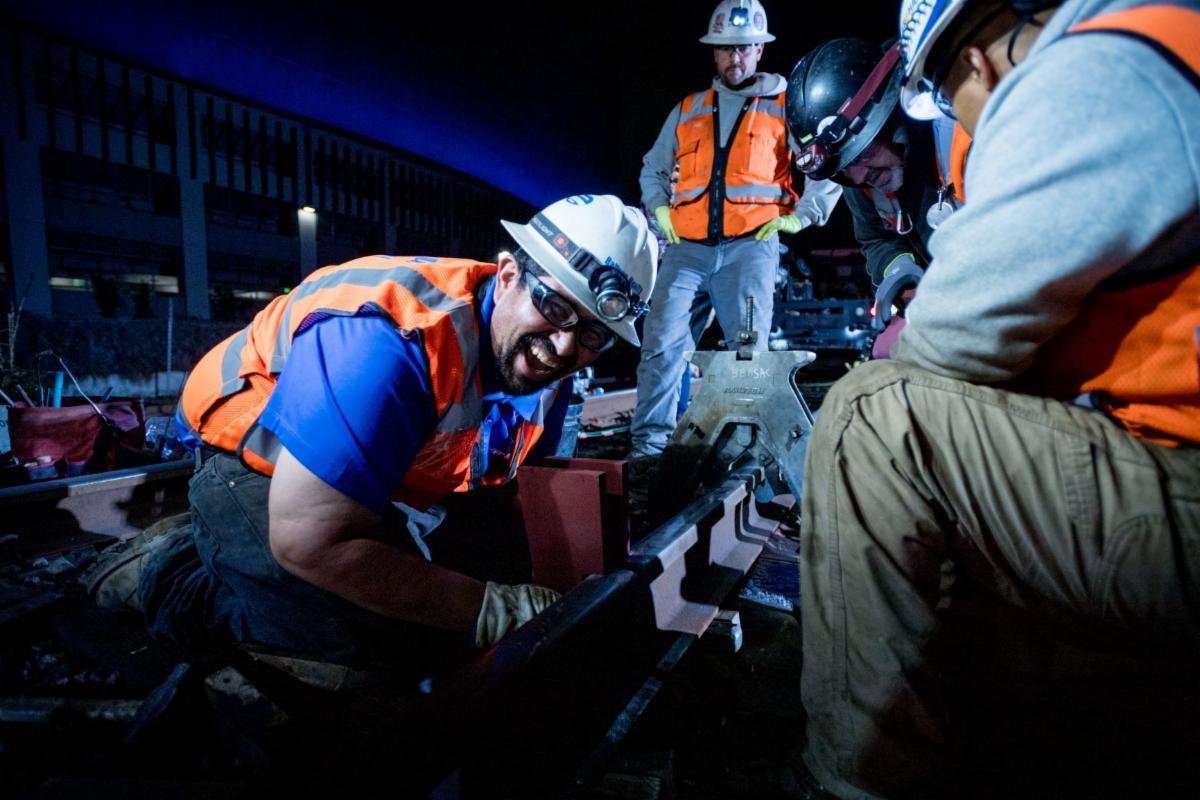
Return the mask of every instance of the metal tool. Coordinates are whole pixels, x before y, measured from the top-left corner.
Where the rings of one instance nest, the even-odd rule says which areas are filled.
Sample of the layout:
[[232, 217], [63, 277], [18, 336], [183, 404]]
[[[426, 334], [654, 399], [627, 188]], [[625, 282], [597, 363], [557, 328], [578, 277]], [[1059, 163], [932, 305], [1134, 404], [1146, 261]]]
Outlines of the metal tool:
[[[804, 350], [763, 352], [752, 350], [758, 332], [743, 329], [737, 333], [737, 351], [704, 351], [684, 354], [704, 373], [703, 390], [685, 412], [663, 454], [651, 492], [656, 518], [684, 505], [697, 488], [710, 485], [739, 464], [753, 458], [766, 469], [768, 480], [777, 493], [789, 493], [798, 499], [801, 495], [804, 454], [814, 419], [798, 387], [797, 373], [817, 358], [814, 352]], [[753, 303], [748, 303], [746, 324], [753, 324]]]

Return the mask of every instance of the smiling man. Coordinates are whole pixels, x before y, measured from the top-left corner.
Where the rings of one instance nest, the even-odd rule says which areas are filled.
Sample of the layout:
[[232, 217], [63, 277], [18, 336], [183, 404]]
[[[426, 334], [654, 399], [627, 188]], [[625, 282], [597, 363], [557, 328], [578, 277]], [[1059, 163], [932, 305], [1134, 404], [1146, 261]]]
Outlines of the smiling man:
[[541, 587], [480, 581], [431, 562], [416, 529], [438, 517], [428, 510], [447, 495], [510, 481], [522, 463], [554, 448], [569, 398], [558, 381], [589, 364], [620, 339], [638, 345], [633, 324], [654, 284], [657, 251], [642, 214], [611, 196], [576, 195], [548, 206], [527, 224], [502, 223], [520, 247], [494, 264], [455, 259], [372, 256], [316, 271], [288, 294], [274, 299], [247, 327], [206, 354], [186, 381], [176, 418], [205, 461], [191, 484], [191, 524], [104, 557], [87, 582], [101, 606], [131, 605], [144, 611], [152, 633], [184, 645], [215, 637], [262, 644], [340, 661], [396, 655], [418, 658], [441, 648], [487, 647], [552, 603], [555, 593]]

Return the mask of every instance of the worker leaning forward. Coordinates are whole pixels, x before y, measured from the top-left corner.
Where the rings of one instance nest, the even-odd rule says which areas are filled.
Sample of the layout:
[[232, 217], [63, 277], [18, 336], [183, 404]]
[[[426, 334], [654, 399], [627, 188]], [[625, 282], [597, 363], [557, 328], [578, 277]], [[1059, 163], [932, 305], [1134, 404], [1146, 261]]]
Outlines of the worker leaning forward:
[[972, 588], [1061, 637], [1067, 631], [1132, 658], [1155, 652], [1187, 664], [1200, 655], [1200, 190], [1200, 3], [1121, 0], [904, 0], [899, 22], [904, 74], [900, 102], [910, 114], [953, 113], [975, 140], [966, 170], [966, 202], [929, 239], [930, 261], [891, 360], [865, 363], [835, 384], [825, 400], [808, 449], [802, 513], [803, 700], [808, 722], [804, 761], [828, 792], [840, 798], [924, 798], [973, 796], [949, 782], [953, 746], [942, 694], [942, 655], [961, 640], [937, 612], [944, 563], [954, 564], [956, 589]]
[[861, 39], [839, 38], [823, 43], [804, 56], [791, 71], [787, 91], [787, 120], [796, 149], [797, 167], [809, 178], [828, 179], [844, 186], [844, 195], [876, 294], [874, 323], [879, 331], [873, 354], [885, 358], [903, 323], [902, 316], [892, 317], [894, 305], [902, 312], [930, 260], [928, 243], [935, 229], [964, 203], [963, 173], [971, 138], [953, 119], [915, 120], [905, 115], [899, 105], [902, 68], [899, 43], [884, 48]]
[[105, 556], [87, 582], [101, 605], [142, 608], [152, 633], [185, 646], [218, 639], [255, 643], [336, 661], [407, 659], [421, 670], [420, 659], [489, 646], [553, 602], [556, 593], [542, 587], [480, 581], [428, 561], [424, 542], [407, 534], [443, 496], [510, 481], [521, 464], [554, 449], [570, 392], [559, 383], [621, 339], [637, 346], [634, 324], [654, 283], [658, 253], [641, 213], [611, 196], [576, 195], [550, 205], [526, 224], [502, 223], [520, 247], [494, 264], [458, 259], [373, 256], [318, 270], [288, 294], [274, 299], [248, 326], [206, 354], [187, 379], [176, 418], [202, 452], [203, 465], [190, 484], [191, 524]]

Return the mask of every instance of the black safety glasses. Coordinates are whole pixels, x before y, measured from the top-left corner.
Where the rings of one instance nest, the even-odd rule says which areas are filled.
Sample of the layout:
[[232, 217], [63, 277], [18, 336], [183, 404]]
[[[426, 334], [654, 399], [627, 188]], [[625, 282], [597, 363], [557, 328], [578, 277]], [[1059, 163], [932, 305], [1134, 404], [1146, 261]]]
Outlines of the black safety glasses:
[[530, 296], [535, 306], [545, 319], [558, 329], [565, 330], [573, 330], [580, 345], [596, 352], [602, 352], [612, 347], [616, 342], [617, 336], [608, 326], [593, 321], [582, 319], [573, 305], [560, 294], [551, 289], [529, 270], [522, 270], [522, 275], [529, 288]]

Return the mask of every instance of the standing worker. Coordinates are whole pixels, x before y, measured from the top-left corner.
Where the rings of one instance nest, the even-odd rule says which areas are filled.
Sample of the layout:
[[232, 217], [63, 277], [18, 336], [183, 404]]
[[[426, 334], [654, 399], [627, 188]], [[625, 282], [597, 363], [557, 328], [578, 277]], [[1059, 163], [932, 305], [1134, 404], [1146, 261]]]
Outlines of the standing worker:
[[[970, 797], [947, 782], [952, 766], [939, 656], [952, 644], [937, 612], [942, 564], [952, 560], [956, 579], [1055, 625], [1055, 631], [1081, 630], [1120, 653], [1194, 660], [1200, 652], [1200, 177], [1200, 3], [1149, 4], [1135, 0], [904, 0], [900, 20], [905, 75], [901, 102], [911, 114], [935, 106], [956, 115], [975, 140], [966, 176], [967, 204], [940, 227], [929, 243], [932, 259], [890, 361], [865, 363], [838, 382], [825, 400], [809, 445], [802, 511], [802, 696], [808, 720], [804, 762], [826, 790], [840, 798]], [[1159, 796], [1150, 770], [1138, 776], [1140, 796]]]
[[[686, 96], [669, 114], [651, 150], [644, 157], [640, 178], [643, 205], [652, 212], [668, 244], [647, 322], [637, 378], [637, 404], [631, 428], [634, 476], [641, 474], [663, 450], [675, 427], [683, 354], [693, 340], [689, 329], [690, 310], [697, 295], [706, 295], [728, 340], [744, 325], [748, 297], [753, 298], [757, 349], [766, 351], [772, 320], [780, 233], [796, 233], [809, 224], [824, 222], [837, 198], [837, 186], [814, 192], [804, 211], [797, 214], [784, 113], [786, 81], [780, 74], [756, 72], [765, 44], [776, 38], [768, 32], [766, 15], [759, 0], [723, 0], [715, 8], [701, 43], [713, 46], [717, 75], [709, 88]], [[673, 192], [668, 185], [677, 162], [680, 176]]]
[[619, 340], [638, 345], [634, 324], [653, 285], [658, 254], [642, 214], [611, 196], [576, 195], [541, 210], [528, 224], [502, 223], [519, 246], [493, 264], [457, 259], [372, 256], [316, 271], [289, 293], [272, 301], [249, 325], [203, 357], [186, 381], [176, 418], [200, 449], [203, 465], [190, 484], [191, 524], [107, 554], [88, 577], [89, 588], [102, 606], [129, 605], [142, 610], [152, 633], [183, 646], [216, 639], [259, 644], [338, 662], [407, 662], [419, 675], [474, 648], [486, 648], [552, 603], [556, 593], [535, 585], [503, 585], [469, 577], [427, 560], [428, 551], [405, 531], [450, 493], [506, 483], [541, 448], [553, 451], [570, 393], [561, 383]]

